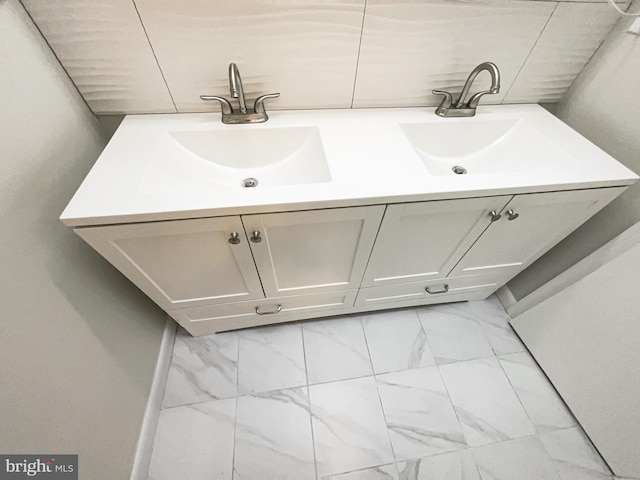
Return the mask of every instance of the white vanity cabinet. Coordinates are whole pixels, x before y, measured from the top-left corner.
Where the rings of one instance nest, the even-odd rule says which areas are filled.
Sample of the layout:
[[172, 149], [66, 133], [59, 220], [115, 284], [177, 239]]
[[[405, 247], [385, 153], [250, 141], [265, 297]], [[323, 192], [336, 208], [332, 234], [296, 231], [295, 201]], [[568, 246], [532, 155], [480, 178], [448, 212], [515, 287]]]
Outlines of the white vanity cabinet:
[[246, 236], [239, 216], [224, 217], [78, 228], [74, 231], [118, 269], [160, 306], [164, 309], [265, 298]]
[[500, 287], [621, 193], [625, 189], [620, 187], [517, 195], [390, 205], [387, 209], [356, 303], [357, 307], [371, 308], [377, 305], [405, 306], [450, 301], [482, 299]]
[[[333, 109], [273, 112], [267, 124], [229, 126], [210, 114], [127, 115], [60, 218], [194, 335], [288, 321], [409, 306], [486, 298], [639, 178], [538, 105], [484, 106], [474, 118], [441, 118], [430, 108]], [[256, 188], [244, 188], [251, 177]]]
[[471, 275], [491, 275], [504, 283], [526, 267], [620, 194], [625, 187], [609, 188], [515, 195], [511, 200], [500, 212], [501, 217], [492, 223], [457, 264], [449, 274], [450, 278]]
[[75, 230], [80, 236], [192, 333], [197, 334], [293, 319], [305, 314], [310, 317], [316, 312], [352, 307], [384, 212], [385, 206], [358, 207], [170, 221], [82, 228]]
[[491, 223], [489, 211], [499, 212], [513, 196], [502, 196], [396, 204], [388, 206], [366, 271], [362, 287], [373, 287], [391, 285], [445, 278], [475, 241]]
[[79, 228], [75, 231], [164, 309], [193, 335], [203, 335], [225, 330], [345, 313], [435, 303], [484, 299], [623, 191], [623, 187], [543, 193], [511, 195], [233, 216]]

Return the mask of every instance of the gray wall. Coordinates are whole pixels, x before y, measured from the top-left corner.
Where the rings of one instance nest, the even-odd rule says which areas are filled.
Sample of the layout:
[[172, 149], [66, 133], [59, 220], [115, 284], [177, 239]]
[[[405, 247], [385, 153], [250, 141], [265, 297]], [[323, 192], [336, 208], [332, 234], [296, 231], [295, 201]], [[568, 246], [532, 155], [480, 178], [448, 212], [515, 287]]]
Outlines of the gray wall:
[[[640, 175], [640, 95], [638, 89], [638, 82], [640, 78], [640, 36], [628, 34], [625, 30], [633, 20], [629, 18], [622, 18], [610, 36], [577, 79], [561, 102], [557, 106], [555, 114], [583, 135], [631, 169]], [[582, 259], [640, 220], [640, 183], [637, 183], [562, 242], [510, 282], [508, 286], [515, 298], [519, 300]], [[640, 11], [640, 1], [636, 0], [629, 11]]]
[[79, 453], [80, 479], [114, 479], [129, 477], [163, 330], [165, 315], [57, 219], [60, 213], [96, 159], [106, 142], [102, 127], [84, 103], [18, 0], [0, 0], [0, 210], [0, 297], [0, 364], [2, 383], [0, 390], [0, 453]]

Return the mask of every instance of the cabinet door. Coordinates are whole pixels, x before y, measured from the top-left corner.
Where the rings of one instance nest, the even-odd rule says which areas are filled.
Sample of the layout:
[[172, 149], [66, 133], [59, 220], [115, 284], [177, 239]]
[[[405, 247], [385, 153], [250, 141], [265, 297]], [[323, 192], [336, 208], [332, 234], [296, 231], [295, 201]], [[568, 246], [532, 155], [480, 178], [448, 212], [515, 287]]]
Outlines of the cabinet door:
[[[224, 303], [264, 298], [263, 293], [240, 218], [236, 216], [215, 218], [84, 228], [74, 230], [78, 234], [158, 304], [165, 309], [215, 303]], [[239, 244], [228, 243], [233, 232], [238, 233]]]
[[491, 221], [489, 213], [493, 210], [500, 211], [512, 196], [490, 197], [388, 205], [363, 282], [364, 287], [414, 282], [445, 277], [473, 243], [489, 225]]
[[247, 235], [251, 240], [250, 245], [267, 298], [329, 291], [355, 289], [359, 287], [384, 210], [384, 206], [373, 206], [242, 216]]
[[472, 275], [493, 273], [505, 277], [511, 277], [526, 267], [620, 194], [625, 188], [605, 188], [598, 189], [516, 195], [501, 212], [502, 216], [490, 226], [456, 266], [452, 272], [452, 276]]

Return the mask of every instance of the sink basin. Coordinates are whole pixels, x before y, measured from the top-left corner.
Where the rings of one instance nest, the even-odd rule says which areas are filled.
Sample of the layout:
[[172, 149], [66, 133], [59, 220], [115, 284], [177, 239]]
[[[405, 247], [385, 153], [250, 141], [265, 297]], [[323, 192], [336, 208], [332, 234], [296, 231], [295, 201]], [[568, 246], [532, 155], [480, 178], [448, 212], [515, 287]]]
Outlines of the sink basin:
[[[164, 133], [154, 152], [141, 183], [141, 190], [145, 192], [176, 191], [185, 188], [208, 188], [214, 185], [219, 187], [240, 188], [247, 185], [260, 187], [319, 183], [332, 181], [318, 127], [257, 128], [250, 126], [217, 130], [172, 131]], [[246, 179], [256, 180], [257, 182], [245, 182]]]
[[442, 122], [400, 124], [402, 131], [422, 160], [428, 171], [434, 175], [453, 175], [457, 173], [480, 174], [515, 173], [550, 168], [564, 162], [574, 163], [573, 159], [535, 128], [522, 119], [483, 120], [478, 118], [462, 120], [446, 120]]

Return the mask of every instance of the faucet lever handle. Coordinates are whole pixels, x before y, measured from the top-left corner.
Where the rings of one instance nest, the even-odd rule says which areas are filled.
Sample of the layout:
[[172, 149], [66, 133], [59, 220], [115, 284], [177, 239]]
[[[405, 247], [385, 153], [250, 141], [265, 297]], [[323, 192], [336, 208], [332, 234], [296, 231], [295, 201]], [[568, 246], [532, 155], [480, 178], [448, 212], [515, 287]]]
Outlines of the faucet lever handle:
[[444, 97], [441, 102], [438, 108], [449, 108], [452, 106], [453, 102], [453, 98], [452, 94], [446, 91], [438, 90], [432, 90], [432, 94], [437, 95], [441, 95]]
[[217, 96], [202, 95], [199, 97], [203, 100], [208, 101], [215, 100], [220, 102], [223, 115], [224, 114], [231, 114], [232, 112], [232, 107], [229, 101], [223, 97]]
[[257, 113], [265, 113], [264, 101], [267, 99], [272, 98], [278, 98], [280, 95], [280, 93], [271, 93], [263, 95], [262, 95], [256, 98], [255, 102], [254, 103], [254, 112]]

